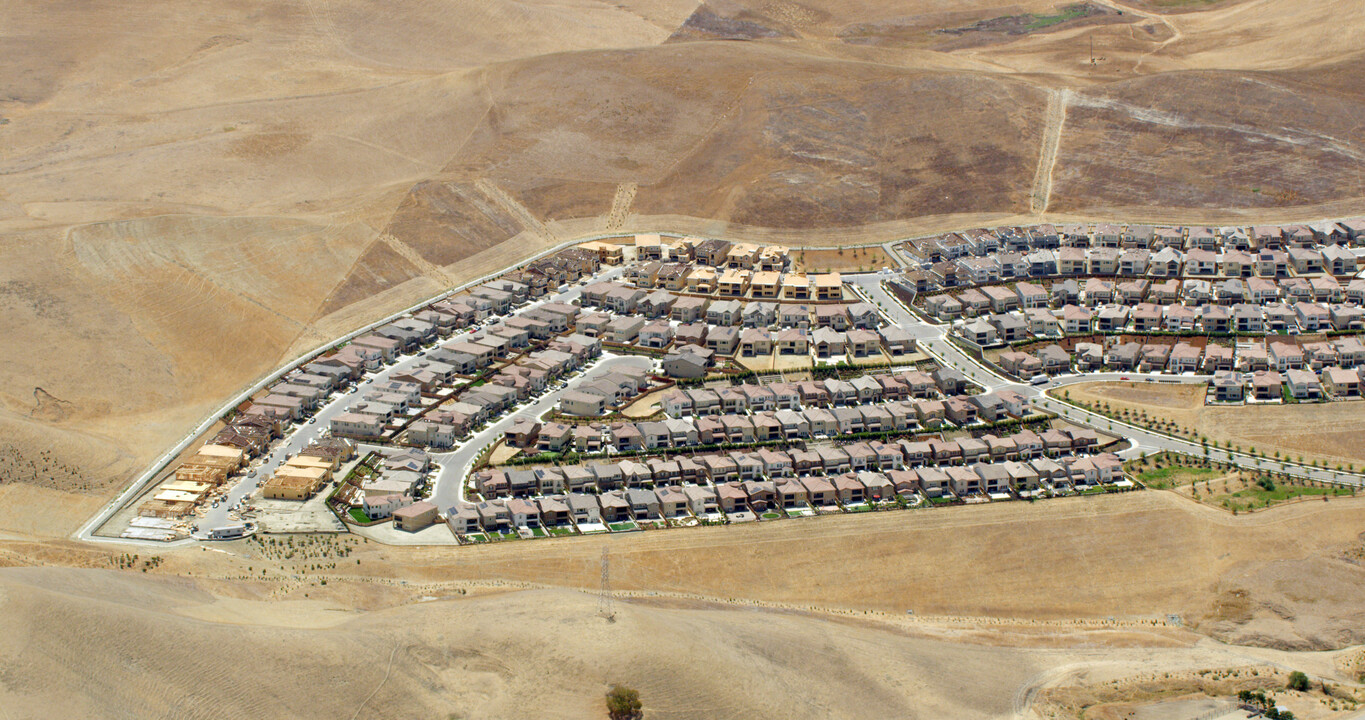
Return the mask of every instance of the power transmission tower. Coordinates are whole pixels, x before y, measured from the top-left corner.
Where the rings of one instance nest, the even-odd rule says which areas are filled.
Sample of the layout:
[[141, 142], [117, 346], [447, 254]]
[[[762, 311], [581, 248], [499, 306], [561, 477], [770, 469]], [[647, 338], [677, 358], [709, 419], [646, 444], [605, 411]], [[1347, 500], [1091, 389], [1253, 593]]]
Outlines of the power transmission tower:
[[598, 615], [610, 622], [614, 622], [614, 610], [612, 594], [610, 589], [609, 558], [608, 548], [603, 547], [601, 555], [601, 570], [600, 591], [598, 601]]

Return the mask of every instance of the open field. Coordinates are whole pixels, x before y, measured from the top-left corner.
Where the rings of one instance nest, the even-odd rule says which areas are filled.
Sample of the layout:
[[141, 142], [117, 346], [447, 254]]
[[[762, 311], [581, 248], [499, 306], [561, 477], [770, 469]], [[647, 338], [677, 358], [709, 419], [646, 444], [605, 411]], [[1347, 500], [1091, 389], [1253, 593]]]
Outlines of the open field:
[[1358, 402], [1342, 402], [1315, 404], [1222, 406], [1204, 407], [1203, 386], [1110, 382], [1068, 385], [1069, 398], [1075, 402], [1107, 403], [1113, 411], [1126, 410], [1133, 413], [1146, 413], [1147, 418], [1172, 422], [1182, 428], [1190, 428], [1218, 443], [1257, 449], [1270, 457], [1278, 452], [1288, 459], [1320, 460], [1334, 466], [1339, 463], [1353, 464], [1365, 461], [1365, 444], [1359, 440], [1365, 429], [1365, 406]]
[[[1359, 543], [1359, 524], [1365, 516], [1365, 498], [1341, 498], [1328, 503], [1302, 503], [1237, 517], [1160, 491], [1091, 498], [1060, 499], [1038, 504], [1004, 503], [916, 512], [868, 513], [734, 526], [467, 547], [456, 553], [444, 548], [376, 548], [359, 567], [339, 563], [335, 572], [341, 577], [378, 574], [421, 584], [452, 580], [515, 581], [585, 588], [597, 587], [602, 545], [612, 550], [612, 586], [620, 590], [673, 592], [717, 598], [741, 598], [791, 606], [874, 610], [896, 616], [913, 609], [916, 614], [1059, 620], [1096, 617], [1159, 618], [1175, 612], [1191, 623], [1218, 617], [1216, 587], [1232, 573], [1265, 567], [1289, 580], [1298, 576], [1298, 562], [1312, 559], [1336, 568], [1344, 588], [1365, 582], [1365, 571], [1336, 559], [1343, 548]], [[1339, 648], [1365, 624], [1351, 625], [1365, 609], [1345, 594], [1287, 601], [1297, 618], [1262, 638], [1262, 643]], [[1302, 636], [1295, 627], [1312, 622]]]
[[[1302, 653], [1198, 643], [1199, 634], [1163, 624], [1167, 612], [1220, 639], [1273, 648], [1337, 648], [1361, 642], [1365, 570], [1345, 560], [1365, 553], [1359, 534], [1365, 500], [1297, 504], [1237, 518], [1158, 491], [1095, 498], [785, 521], [739, 527], [660, 531], [449, 549], [384, 547], [350, 538], [281, 538], [166, 551], [140, 558], [69, 543], [0, 542], [0, 564], [67, 566], [0, 570], [0, 657], [12, 670], [7, 712], [22, 718], [56, 712], [106, 717], [134, 704], [145, 713], [177, 701], [182, 713], [208, 702], [224, 717], [258, 716], [286, 696], [295, 717], [351, 712], [373, 690], [378, 717], [501, 716], [516, 702], [557, 709], [563, 717], [592, 717], [605, 685], [622, 681], [640, 689], [653, 717], [822, 717], [909, 716], [930, 710], [951, 717], [1005, 717], [1028, 688], [1078, 688], [1039, 702], [1095, 704], [1173, 695], [1201, 668], [1256, 667], [1267, 677], [1287, 665], [1341, 680], [1352, 660], [1336, 653]], [[599, 550], [609, 546], [617, 622], [609, 625], [595, 616]], [[220, 679], [187, 699], [177, 688], [206, 673]], [[740, 673], [749, 678], [741, 693], [721, 686]], [[1118, 693], [1107, 681], [1137, 678]], [[835, 698], [864, 697], [855, 707]]]
[[[343, 716], [372, 692], [377, 717], [499, 716], [517, 707], [555, 707], [559, 717], [595, 717], [599, 695], [613, 681], [640, 688], [652, 717], [829, 717], [902, 716], [1003, 717], [1035, 688], [1041, 705], [1087, 706], [1178, 695], [1202, 669], [1259, 667], [1259, 678], [1292, 666], [1342, 682], [1356, 653], [1276, 651], [1341, 648], [1363, 641], [1365, 573], [1353, 560], [1364, 556], [1365, 498], [1298, 504], [1236, 517], [1160, 491], [1110, 496], [774, 522], [746, 525], [450, 548], [390, 548], [350, 537], [278, 537], [132, 555], [68, 542], [30, 542], [0, 537], [0, 566], [58, 565], [0, 570], [0, 659], [12, 669], [6, 707], [11, 716], [110, 716], [135, 706], [144, 714], [177, 702], [178, 713], [212, 705], [221, 717], [258, 717], [284, 700], [291, 716]], [[595, 617], [600, 548], [609, 547], [617, 623]], [[1250, 648], [1201, 643], [1195, 631], [1164, 625], [1167, 613], [1178, 613], [1190, 629]], [[218, 679], [188, 698], [179, 689], [207, 673]], [[749, 677], [739, 692], [730, 680]]]
[[480, 588], [422, 599], [412, 591], [345, 583], [314, 589], [312, 596], [267, 602], [267, 582], [242, 583], [233, 590], [210, 580], [179, 581], [107, 570], [7, 569], [0, 572], [0, 655], [7, 669], [6, 712], [11, 718], [203, 715], [226, 718], [291, 717], [506, 717], [552, 707], [556, 718], [604, 718], [602, 695], [612, 683], [638, 688], [649, 718], [746, 717], [834, 718], [910, 717], [999, 718], [1025, 708], [1026, 692], [1062, 682], [1072, 671], [1107, 678], [1121, 665], [1124, 676], [1158, 676], [1162, 670], [1184, 676], [1206, 668], [1257, 667], [1270, 676], [1269, 662], [1290, 662], [1313, 670], [1332, 661], [1305, 654], [1248, 655], [1193, 643], [1194, 636], [1175, 630], [1007, 632], [999, 643], [936, 627], [906, 628], [860, 617], [761, 609], [664, 597], [617, 600], [612, 624], [597, 616], [595, 598], [577, 591]]
[[879, 270], [883, 267], [891, 267], [897, 265], [887, 254], [883, 247], [855, 248], [843, 250], [794, 250], [794, 267], [809, 272], [862, 272]]

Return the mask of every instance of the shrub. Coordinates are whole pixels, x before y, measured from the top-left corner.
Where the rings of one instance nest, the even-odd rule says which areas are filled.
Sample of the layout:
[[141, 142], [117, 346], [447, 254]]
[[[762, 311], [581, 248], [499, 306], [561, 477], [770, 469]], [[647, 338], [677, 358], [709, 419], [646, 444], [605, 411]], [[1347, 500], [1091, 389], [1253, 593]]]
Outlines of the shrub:
[[638, 692], [634, 689], [619, 685], [614, 685], [606, 697], [608, 711], [610, 720], [638, 720], [643, 717], [642, 706]]
[[1300, 671], [1294, 671], [1289, 676], [1287, 684], [1288, 689], [1302, 692], [1309, 690], [1309, 680], [1306, 674]]

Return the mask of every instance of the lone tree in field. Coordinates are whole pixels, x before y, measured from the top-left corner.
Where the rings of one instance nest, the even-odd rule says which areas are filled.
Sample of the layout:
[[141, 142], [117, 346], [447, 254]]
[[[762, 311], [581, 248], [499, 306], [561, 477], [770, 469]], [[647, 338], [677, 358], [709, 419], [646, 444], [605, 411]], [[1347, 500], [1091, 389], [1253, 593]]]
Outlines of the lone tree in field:
[[643, 719], [642, 704], [637, 690], [620, 685], [614, 685], [611, 690], [607, 693], [606, 700], [610, 720], [639, 720]]
[[1294, 671], [1289, 676], [1287, 684], [1288, 689], [1303, 692], [1309, 690], [1309, 680], [1306, 674], [1300, 671]]

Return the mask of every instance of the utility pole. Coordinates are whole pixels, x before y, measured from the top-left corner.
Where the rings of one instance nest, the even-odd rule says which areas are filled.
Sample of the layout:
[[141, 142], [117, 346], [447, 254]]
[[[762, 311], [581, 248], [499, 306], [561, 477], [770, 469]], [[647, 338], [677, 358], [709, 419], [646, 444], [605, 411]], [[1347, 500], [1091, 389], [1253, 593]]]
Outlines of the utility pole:
[[608, 623], [614, 622], [614, 611], [613, 600], [610, 587], [609, 564], [609, 553], [607, 547], [603, 547], [601, 555], [601, 570], [600, 589], [598, 601], [598, 615], [606, 619]]

